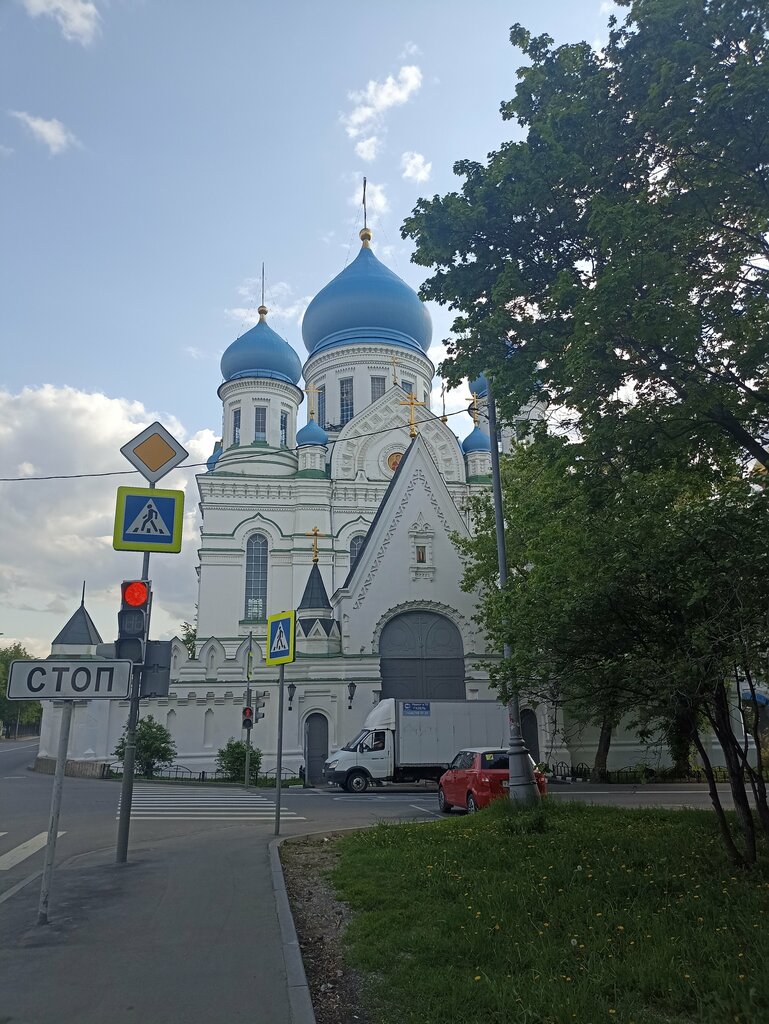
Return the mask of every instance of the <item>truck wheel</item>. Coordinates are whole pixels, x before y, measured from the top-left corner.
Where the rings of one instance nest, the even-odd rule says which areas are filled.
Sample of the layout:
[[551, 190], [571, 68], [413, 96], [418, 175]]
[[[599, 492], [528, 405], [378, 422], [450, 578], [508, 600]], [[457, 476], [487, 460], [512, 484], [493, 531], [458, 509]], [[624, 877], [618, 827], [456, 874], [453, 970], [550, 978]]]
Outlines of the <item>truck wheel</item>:
[[478, 808], [474, 797], [472, 793], [468, 793], [466, 801], [466, 806], [467, 812], [471, 814], [477, 812]]
[[349, 773], [346, 779], [346, 783], [345, 787], [348, 792], [355, 793], [363, 793], [368, 789], [369, 783], [369, 777], [364, 771], [357, 770]]
[[439, 787], [438, 792], [438, 803], [440, 812], [447, 814], [452, 810], [452, 805], [446, 801], [445, 795], [442, 787]]

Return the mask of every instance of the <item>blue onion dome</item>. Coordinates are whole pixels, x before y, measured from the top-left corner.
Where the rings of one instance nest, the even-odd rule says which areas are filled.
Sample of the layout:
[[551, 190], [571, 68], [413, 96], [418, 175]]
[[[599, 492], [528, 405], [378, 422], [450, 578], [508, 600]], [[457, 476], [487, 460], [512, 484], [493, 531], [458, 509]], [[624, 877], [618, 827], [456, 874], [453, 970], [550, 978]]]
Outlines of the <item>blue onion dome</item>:
[[221, 372], [225, 381], [249, 377], [277, 379], [296, 385], [301, 375], [301, 363], [299, 357], [292, 347], [266, 323], [267, 308], [261, 304], [258, 308], [259, 320], [256, 325], [233, 342], [225, 351], [221, 360]]
[[476, 452], [491, 452], [491, 447], [489, 435], [483, 431], [476, 425], [474, 429], [462, 443], [463, 453], [468, 454]]
[[365, 227], [360, 233], [362, 246], [357, 258], [319, 292], [308, 306], [303, 318], [302, 332], [306, 348], [311, 354], [328, 348], [366, 342], [396, 344], [426, 353], [431, 343], [432, 327], [429, 312], [414, 290], [376, 258], [370, 247], [371, 231]]
[[213, 451], [206, 464], [207, 468], [207, 472], [213, 472], [217, 462], [222, 453], [222, 440], [216, 440]]
[[328, 441], [328, 435], [325, 430], [318, 425], [314, 419], [310, 419], [306, 425], [297, 432], [296, 439], [297, 446], [320, 445], [327, 445]]
[[488, 381], [485, 374], [481, 373], [476, 379], [470, 382], [469, 386], [471, 395], [476, 395], [480, 398], [486, 396], [488, 392]]

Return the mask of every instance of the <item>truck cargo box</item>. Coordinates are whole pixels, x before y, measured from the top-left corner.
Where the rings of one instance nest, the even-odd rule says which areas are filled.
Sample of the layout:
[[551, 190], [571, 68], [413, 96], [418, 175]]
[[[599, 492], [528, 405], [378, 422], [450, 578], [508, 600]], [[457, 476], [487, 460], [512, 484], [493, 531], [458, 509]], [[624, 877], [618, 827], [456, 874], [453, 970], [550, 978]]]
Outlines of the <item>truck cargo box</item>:
[[398, 766], [448, 764], [459, 750], [468, 747], [490, 745], [504, 749], [508, 747], [509, 731], [507, 708], [498, 701], [441, 700], [417, 701], [396, 700], [395, 704], [396, 720], [396, 762]]

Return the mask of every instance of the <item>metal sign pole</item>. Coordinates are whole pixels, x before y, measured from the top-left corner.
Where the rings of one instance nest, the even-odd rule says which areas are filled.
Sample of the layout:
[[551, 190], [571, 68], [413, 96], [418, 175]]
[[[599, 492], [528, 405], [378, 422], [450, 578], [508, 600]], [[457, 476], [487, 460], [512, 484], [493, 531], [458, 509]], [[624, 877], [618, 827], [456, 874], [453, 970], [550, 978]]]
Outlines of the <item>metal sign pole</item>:
[[[136, 745], [136, 732], [139, 715], [139, 705], [141, 689], [142, 666], [135, 665], [132, 676], [130, 703], [124, 752], [119, 821], [118, 825], [116, 863], [126, 863], [127, 858], [134, 776]], [[143, 555], [142, 572], [142, 580], [149, 580], [149, 571], [150, 553], [146, 551]], [[150, 604], [145, 636], [145, 644], [149, 635], [151, 608]], [[150, 484], [150, 489], [154, 489], [154, 484]]]
[[[251, 687], [252, 667], [252, 631], [249, 634], [249, 649], [247, 657], [247, 684], [246, 707], [252, 707], [252, 691]], [[249, 789], [250, 777], [251, 745], [251, 729], [246, 729], [246, 737], [245, 742], [246, 746], [245, 757], [245, 789]]]
[[59, 741], [52, 796], [49, 827], [44, 863], [38, 914], [37, 925], [48, 924], [48, 908], [51, 888], [59, 819], [73, 707], [73, 700], [67, 700], [63, 705], [60, 729]]
[[276, 802], [274, 834], [279, 836], [280, 830], [281, 797], [282, 791], [282, 757], [284, 694], [284, 665], [280, 663], [279, 670], [278, 721], [277, 746], [276, 789]]

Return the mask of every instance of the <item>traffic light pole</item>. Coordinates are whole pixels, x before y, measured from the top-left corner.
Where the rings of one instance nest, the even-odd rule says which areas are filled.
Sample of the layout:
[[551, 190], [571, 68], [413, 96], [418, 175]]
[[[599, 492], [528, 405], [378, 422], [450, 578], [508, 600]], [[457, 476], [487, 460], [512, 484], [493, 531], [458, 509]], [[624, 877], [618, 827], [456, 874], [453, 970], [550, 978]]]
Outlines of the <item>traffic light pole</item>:
[[[143, 665], [134, 665], [132, 675], [129, 714], [126, 732], [123, 763], [123, 772], [117, 840], [116, 863], [126, 863], [127, 858], [134, 776], [136, 745], [136, 733], [138, 721]], [[149, 580], [149, 571], [150, 553], [146, 551], [143, 555], [142, 572], [142, 580]], [[150, 602], [145, 635], [145, 642], [149, 634], [149, 618], [151, 614], [151, 604]], [[154, 489], [154, 485], [150, 484], [150, 489]]]

